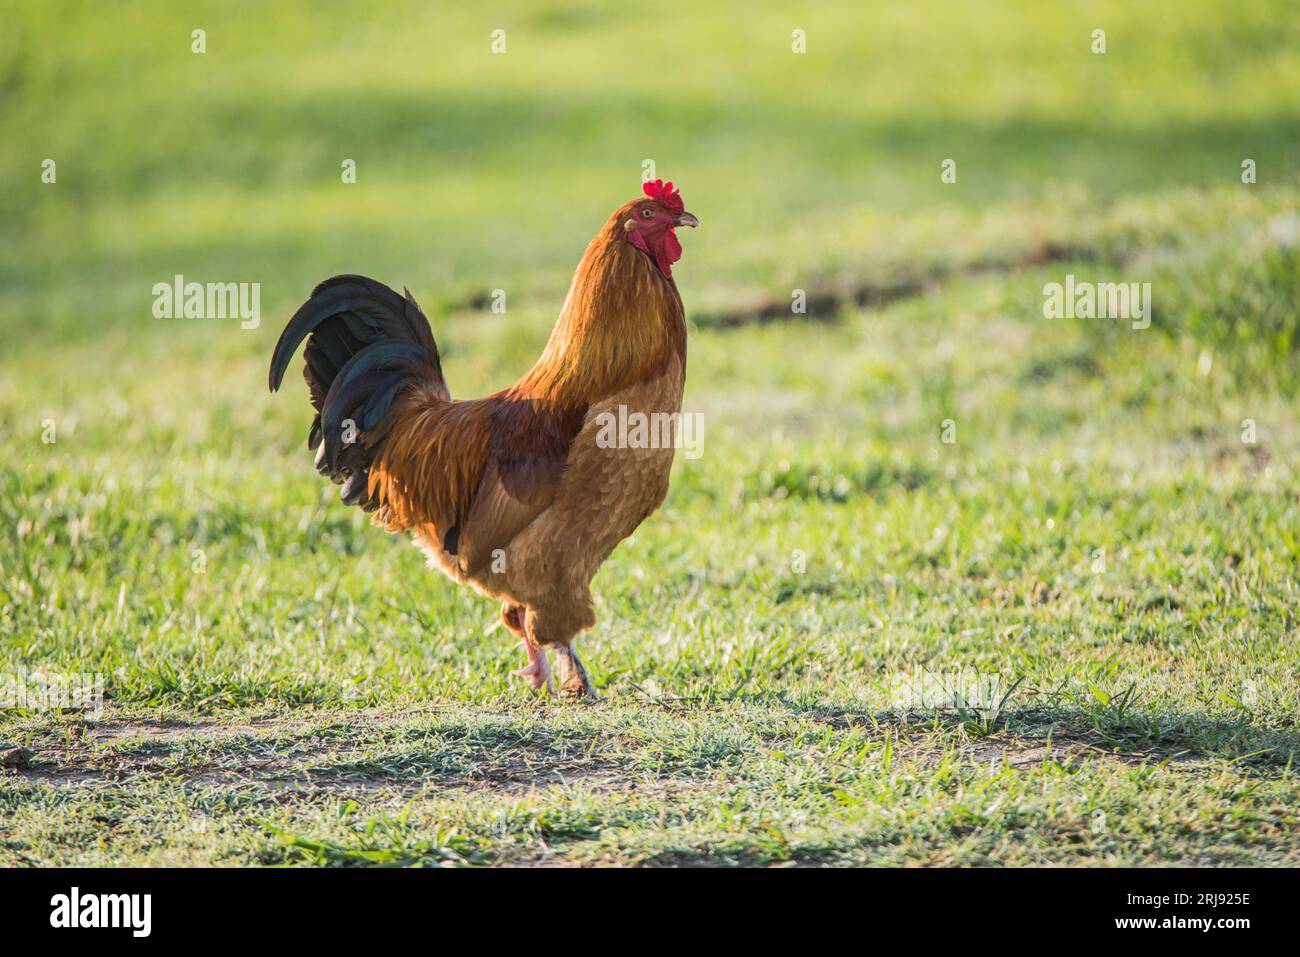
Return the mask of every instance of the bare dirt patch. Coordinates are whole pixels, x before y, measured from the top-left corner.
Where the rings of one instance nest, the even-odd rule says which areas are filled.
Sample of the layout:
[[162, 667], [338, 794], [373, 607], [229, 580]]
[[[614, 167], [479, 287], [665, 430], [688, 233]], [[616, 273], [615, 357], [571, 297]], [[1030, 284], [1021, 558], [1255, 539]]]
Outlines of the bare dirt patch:
[[[1000, 728], [985, 736], [958, 742], [955, 749], [963, 758], [973, 763], [1006, 765], [1017, 769], [1041, 766], [1048, 761], [1064, 767], [1076, 767], [1095, 762], [1190, 766], [1206, 760], [1205, 756], [1194, 751], [1151, 748], [1127, 749], [1103, 746], [1079, 730], [1057, 726], [1042, 735], [1011, 734]], [[811, 719], [843, 731], [856, 728], [892, 732], [902, 742], [913, 745], [926, 764], [935, 764], [953, 749], [936, 749], [932, 743], [932, 736], [938, 731], [958, 733], [963, 723], [955, 714], [921, 716], [907, 713], [856, 714], [842, 713], [826, 716], [816, 716]]]
[[795, 318], [823, 322], [835, 322], [847, 308], [881, 309], [895, 302], [919, 296], [954, 278], [1018, 272], [1057, 262], [1092, 261], [1098, 258], [1097, 250], [1065, 243], [1041, 242], [1018, 255], [1005, 258], [980, 260], [958, 267], [937, 265], [921, 270], [904, 270], [895, 275], [872, 278], [820, 279], [806, 292], [805, 313], [796, 316], [792, 313], [790, 297], [784, 296], [770, 297], [760, 293], [720, 311], [695, 314], [691, 317], [700, 327], [726, 330]]
[[976, 763], [1005, 765], [1018, 768], [1040, 766], [1049, 761], [1059, 765], [1070, 767], [1096, 762], [1117, 762], [1135, 764], [1188, 764], [1198, 761], [1195, 755], [1186, 752], [1170, 753], [1154, 751], [1120, 751], [1101, 747], [1082, 741], [1062, 738], [1052, 740], [1051, 744], [1041, 743], [1009, 743], [994, 741], [981, 741], [964, 750], [965, 756]]
[[588, 742], [535, 727], [524, 733], [473, 728], [453, 719], [445, 728], [427, 722], [439, 709], [408, 712], [364, 712], [297, 718], [273, 717], [232, 722], [114, 717], [49, 730], [31, 745], [28, 763], [5, 776], [55, 788], [115, 788], [141, 781], [160, 780], [179, 782], [184, 788], [245, 787], [274, 791], [408, 795], [433, 790], [468, 790], [513, 795], [575, 785], [595, 791], [634, 790], [644, 782], [620, 761], [588, 755]]

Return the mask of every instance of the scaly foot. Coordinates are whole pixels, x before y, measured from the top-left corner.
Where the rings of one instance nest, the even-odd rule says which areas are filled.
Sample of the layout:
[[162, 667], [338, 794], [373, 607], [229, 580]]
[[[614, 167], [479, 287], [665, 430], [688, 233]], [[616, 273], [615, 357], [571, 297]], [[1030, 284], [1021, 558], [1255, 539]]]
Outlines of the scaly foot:
[[564, 694], [595, 701], [599, 698], [594, 685], [572, 642], [556, 645], [557, 660], [560, 673], [560, 684]]

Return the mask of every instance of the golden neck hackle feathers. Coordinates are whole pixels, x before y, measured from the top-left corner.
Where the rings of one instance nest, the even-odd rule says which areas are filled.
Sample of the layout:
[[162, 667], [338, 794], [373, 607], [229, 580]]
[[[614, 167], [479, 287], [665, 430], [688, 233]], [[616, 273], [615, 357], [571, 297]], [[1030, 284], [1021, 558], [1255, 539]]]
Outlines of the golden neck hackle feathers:
[[633, 201], [618, 209], [588, 246], [578, 266], [563, 308], [542, 355], [532, 369], [507, 393], [513, 397], [540, 400], [560, 405], [584, 405], [663, 372], [674, 355], [685, 363], [685, 330], [683, 306], [674, 282], [661, 274], [649, 256], [634, 247], [625, 237], [624, 224], [637, 204]]

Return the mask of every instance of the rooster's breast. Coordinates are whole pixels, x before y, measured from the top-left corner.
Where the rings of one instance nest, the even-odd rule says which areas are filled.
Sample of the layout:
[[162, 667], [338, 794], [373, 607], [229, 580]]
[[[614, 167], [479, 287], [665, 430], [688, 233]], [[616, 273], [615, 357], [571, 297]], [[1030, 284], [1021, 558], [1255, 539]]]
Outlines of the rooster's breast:
[[661, 504], [667, 492], [679, 424], [684, 381], [684, 367], [675, 355], [664, 372], [593, 403], [572, 445], [558, 497], [507, 549], [507, 576], [524, 590], [533, 592], [541, 582], [585, 586], [619, 542], [631, 534]]

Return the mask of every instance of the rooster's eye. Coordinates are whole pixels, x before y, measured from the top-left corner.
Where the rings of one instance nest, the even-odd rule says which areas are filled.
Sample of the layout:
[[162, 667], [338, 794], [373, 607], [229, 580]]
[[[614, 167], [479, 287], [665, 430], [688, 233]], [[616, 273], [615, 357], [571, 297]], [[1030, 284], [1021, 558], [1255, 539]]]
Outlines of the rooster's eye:
[[642, 216], [647, 219], [654, 217], [655, 213], [652, 208], [647, 207], [642, 209]]

